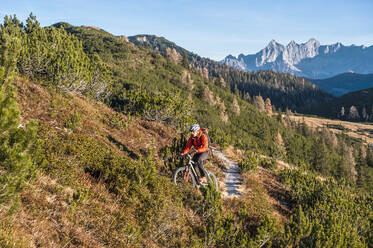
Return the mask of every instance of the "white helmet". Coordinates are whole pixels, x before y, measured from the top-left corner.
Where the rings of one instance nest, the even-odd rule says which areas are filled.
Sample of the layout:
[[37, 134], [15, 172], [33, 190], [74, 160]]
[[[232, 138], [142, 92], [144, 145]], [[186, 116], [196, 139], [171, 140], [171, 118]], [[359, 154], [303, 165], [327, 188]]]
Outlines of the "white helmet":
[[192, 124], [189, 129], [190, 132], [193, 132], [200, 129], [200, 126], [197, 124]]

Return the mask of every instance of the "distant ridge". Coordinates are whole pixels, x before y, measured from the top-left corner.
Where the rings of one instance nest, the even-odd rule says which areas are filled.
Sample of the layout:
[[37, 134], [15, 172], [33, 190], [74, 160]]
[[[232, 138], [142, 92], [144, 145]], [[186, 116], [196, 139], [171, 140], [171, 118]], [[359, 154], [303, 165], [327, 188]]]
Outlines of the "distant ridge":
[[340, 74], [330, 78], [324, 79], [307, 79], [318, 86], [325, 91], [335, 96], [340, 96], [346, 94], [350, 92], [361, 90], [373, 87], [373, 74], [361, 74], [349, 72]]

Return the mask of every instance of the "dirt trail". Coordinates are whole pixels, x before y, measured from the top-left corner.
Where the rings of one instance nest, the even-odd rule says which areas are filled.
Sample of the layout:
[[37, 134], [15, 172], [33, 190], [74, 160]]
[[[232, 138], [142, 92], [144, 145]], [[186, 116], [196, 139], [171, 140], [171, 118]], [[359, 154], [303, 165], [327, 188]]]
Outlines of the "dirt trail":
[[220, 151], [214, 148], [212, 150], [213, 154], [217, 157], [223, 162], [226, 169], [224, 170], [225, 176], [224, 189], [223, 193], [223, 197], [241, 197], [243, 191], [242, 186], [242, 179], [237, 163], [234, 162], [229, 159]]

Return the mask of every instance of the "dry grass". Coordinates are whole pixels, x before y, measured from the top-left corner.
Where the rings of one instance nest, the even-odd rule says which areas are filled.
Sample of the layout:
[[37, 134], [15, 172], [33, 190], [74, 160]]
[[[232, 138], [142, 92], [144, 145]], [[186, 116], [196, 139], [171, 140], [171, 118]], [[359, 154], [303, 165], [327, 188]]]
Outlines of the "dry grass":
[[[361, 138], [365, 143], [369, 144], [373, 144], [373, 125], [353, 122], [344, 121], [338, 120], [334, 120], [322, 118], [303, 116], [298, 116], [292, 115], [288, 117], [293, 121], [300, 122], [304, 122], [310, 127], [314, 129], [323, 127], [327, 125], [339, 125], [343, 127], [349, 131], [344, 132], [350, 136], [356, 138]], [[327, 128], [335, 133], [342, 133], [342, 130], [334, 128]]]
[[[104, 104], [99, 102], [90, 101], [87, 97], [80, 95], [71, 96], [66, 97], [58, 94], [52, 94], [42, 87], [22, 78], [18, 78], [16, 85], [18, 89], [17, 99], [21, 113], [21, 117], [22, 123], [26, 123], [34, 118], [58, 132], [62, 130], [69, 132], [64, 125], [67, 119], [73, 114], [77, 114], [80, 118], [79, 125], [74, 132], [87, 134], [104, 142], [119, 152], [123, 152], [139, 156], [148, 150], [153, 148], [157, 150], [162, 147], [170, 143], [177, 133], [171, 128], [156, 122], [150, 122], [135, 118], [130, 119], [125, 115], [116, 112]], [[108, 119], [111, 123], [106, 123]]]

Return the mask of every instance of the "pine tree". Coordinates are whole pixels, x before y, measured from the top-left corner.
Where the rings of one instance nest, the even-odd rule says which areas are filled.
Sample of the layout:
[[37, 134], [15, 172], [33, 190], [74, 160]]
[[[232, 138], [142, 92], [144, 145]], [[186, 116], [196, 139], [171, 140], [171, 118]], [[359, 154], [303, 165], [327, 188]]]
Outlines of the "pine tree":
[[32, 122], [24, 128], [21, 127], [19, 121], [20, 112], [19, 112], [16, 100], [16, 90], [13, 83], [16, 65], [16, 60], [20, 50], [21, 41], [19, 36], [20, 28], [15, 17], [5, 17], [4, 25], [0, 26], [0, 52], [1, 56], [0, 73], [0, 167], [0, 209], [4, 207], [8, 203], [15, 200], [18, 192], [21, 190], [26, 180], [30, 179], [34, 173], [34, 165], [31, 159], [30, 150], [36, 142], [36, 124]]
[[261, 95], [257, 95], [259, 96], [254, 96], [253, 102], [254, 106], [256, 106], [259, 110], [264, 111], [265, 111], [265, 104], [263, 99]]
[[313, 226], [312, 221], [308, 218], [310, 217], [306, 216], [301, 206], [299, 204], [296, 212], [291, 218], [289, 225], [286, 226], [285, 233], [285, 241], [287, 245], [291, 244], [294, 247], [301, 247], [304, 243], [304, 239], [308, 238], [311, 234]]
[[339, 110], [338, 117], [340, 118], [344, 118], [345, 114], [345, 110], [343, 106], [342, 105], [340, 112]]
[[265, 101], [265, 109], [267, 114], [271, 116], [272, 114], [272, 106], [270, 98], [267, 98]]
[[189, 69], [189, 63], [187, 55], [188, 54], [184, 51], [183, 57], [182, 60], [182, 66], [183, 66], [187, 69]]
[[357, 109], [354, 105], [352, 105], [349, 110], [348, 117], [348, 119], [352, 120], [356, 120], [360, 119], [360, 117], [359, 113]]
[[315, 140], [313, 150], [314, 157], [312, 163], [314, 168], [318, 171], [325, 175], [328, 174], [329, 170], [328, 165], [328, 161], [327, 148], [323, 139], [319, 138], [320, 139]]

